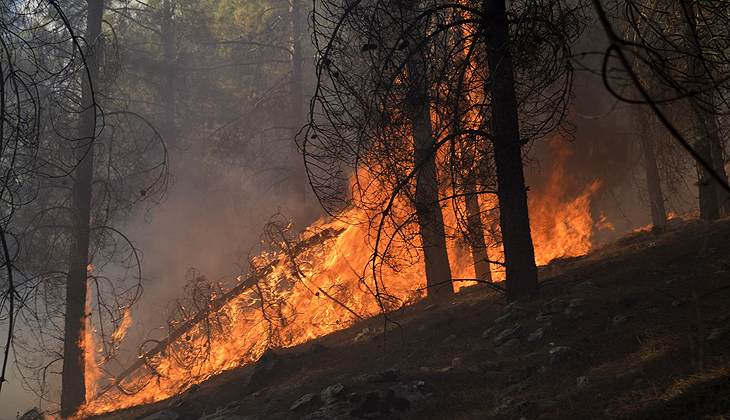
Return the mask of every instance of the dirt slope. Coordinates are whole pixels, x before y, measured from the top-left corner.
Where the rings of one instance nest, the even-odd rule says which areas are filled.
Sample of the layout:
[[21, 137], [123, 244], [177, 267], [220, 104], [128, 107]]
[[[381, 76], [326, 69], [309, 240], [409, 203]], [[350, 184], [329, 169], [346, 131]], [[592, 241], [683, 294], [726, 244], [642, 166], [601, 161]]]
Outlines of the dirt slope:
[[361, 418], [410, 419], [713, 419], [730, 418], [730, 219], [714, 223], [691, 222], [679, 223], [661, 235], [645, 232], [631, 234], [584, 257], [558, 260], [540, 269], [542, 295], [532, 300], [507, 306], [501, 296], [484, 286], [471, 287], [446, 302], [423, 302], [390, 315], [386, 334], [382, 316], [296, 348], [273, 351], [256, 365], [226, 372], [179, 396], [151, 405], [115, 412], [99, 417], [108, 420], [127, 419], [186, 420], [204, 418], [212, 420], [335, 419]]

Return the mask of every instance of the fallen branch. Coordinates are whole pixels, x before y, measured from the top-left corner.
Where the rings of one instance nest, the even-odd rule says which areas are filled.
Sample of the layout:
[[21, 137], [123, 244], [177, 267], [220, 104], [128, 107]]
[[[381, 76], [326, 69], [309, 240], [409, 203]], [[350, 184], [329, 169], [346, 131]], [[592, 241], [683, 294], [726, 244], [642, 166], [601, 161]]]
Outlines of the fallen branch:
[[119, 387], [121, 382], [137, 370], [146, 365], [150, 359], [163, 351], [174, 342], [212, 314], [218, 312], [228, 303], [249, 289], [255, 286], [260, 280], [264, 278], [284, 259], [291, 256], [296, 256], [310, 247], [340, 235], [345, 230], [328, 228], [298, 243], [289, 249], [287, 255], [277, 259], [268, 264], [266, 268], [255, 272], [235, 287], [217, 299], [211, 301], [208, 306], [170, 332], [168, 336], [159, 342], [151, 349], [143, 354], [130, 366], [115, 378], [113, 382], [101, 389], [97, 395], [91, 399], [96, 400], [114, 387]]

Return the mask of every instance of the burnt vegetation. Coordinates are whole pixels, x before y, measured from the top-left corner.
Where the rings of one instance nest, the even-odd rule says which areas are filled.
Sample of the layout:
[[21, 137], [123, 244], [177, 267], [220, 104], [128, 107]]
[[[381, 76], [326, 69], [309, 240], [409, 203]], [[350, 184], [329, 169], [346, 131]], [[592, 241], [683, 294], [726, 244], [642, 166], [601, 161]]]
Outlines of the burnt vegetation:
[[316, 0], [213, 0], [31, 0], [0, 4], [0, 333], [4, 336], [0, 378], [0, 406], [22, 390], [33, 392], [36, 407], [21, 418], [191, 419], [504, 418], [724, 418], [730, 415], [728, 348], [730, 217], [727, 140], [730, 135], [730, 1], [680, 0], [461, 0]]

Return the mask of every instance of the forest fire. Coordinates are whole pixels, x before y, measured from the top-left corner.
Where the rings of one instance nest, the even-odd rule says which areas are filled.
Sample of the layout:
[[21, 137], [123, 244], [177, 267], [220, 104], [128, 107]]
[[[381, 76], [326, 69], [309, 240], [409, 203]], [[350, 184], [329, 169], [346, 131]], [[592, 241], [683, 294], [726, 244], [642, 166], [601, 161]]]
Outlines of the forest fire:
[[[141, 350], [139, 359], [120, 376], [100, 380], [87, 386], [87, 403], [80, 415], [90, 415], [161, 400], [184, 391], [190, 386], [221, 372], [255, 360], [269, 347], [290, 347], [347, 327], [358, 320], [414, 302], [424, 296], [425, 276], [423, 264], [417, 261], [400, 261], [396, 264], [374, 264], [365, 215], [353, 210], [339, 220], [323, 219], [315, 223], [298, 237], [294, 237], [285, 223], [270, 223], [265, 230], [271, 245], [268, 250], [252, 258], [250, 272], [228, 291], [199, 277], [191, 278], [186, 291], [189, 298], [175, 307], [169, 316], [168, 339], [148, 340]], [[534, 192], [530, 203], [537, 264], [545, 264], [555, 257], [582, 255], [590, 249], [595, 224], [590, 212], [591, 196], [601, 185], [594, 181], [576, 198], [564, 193], [566, 183], [572, 182], [563, 167], [569, 151], [553, 141], [556, 156], [547, 185]], [[449, 255], [454, 278], [474, 279], [474, 272], [470, 252], [454, 240], [449, 240]], [[493, 280], [500, 282], [504, 277], [499, 243], [489, 247]], [[127, 328], [132, 318], [126, 317], [123, 328]], [[88, 360], [98, 362], [92, 354], [87, 354]], [[120, 330], [113, 334], [121, 337], [125, 332]], [[457, 282], [456, 290], [467, 283]], [[100, 372], [88, 378], [93, 382]]]

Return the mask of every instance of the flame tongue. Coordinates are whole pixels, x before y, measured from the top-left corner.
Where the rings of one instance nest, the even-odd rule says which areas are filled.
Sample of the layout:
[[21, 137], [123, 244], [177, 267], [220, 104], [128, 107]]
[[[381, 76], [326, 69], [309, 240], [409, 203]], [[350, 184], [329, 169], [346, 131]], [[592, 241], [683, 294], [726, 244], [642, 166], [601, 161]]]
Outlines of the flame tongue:
[[[379, 313], [383, 308], [390, 309], [415, 301], [423, 296], [425, 274], [423, 265], [408, 251], [400, 256], [411, 258], [378, 266], [378, 283], [372, 277], [371, 249], [367, 215], [353, 208], [339, 220], [321, 220], [312, 225], [298, 242], [288, 238], [287, 226], [267, 231], [278, 247], [254, 258], [253, 264], [260, 269], [228, 291], [197, 278], [198, 299], [207, 298], [207, 302], [196, 301], [179, 308], [178, 315], [171, 324], [168, 338], [149, 344], [135, 362], [109, 382], [84, 408], [83, 415], [96, 414], [130, 406], [161, 400], [181, 392], [192, 383], [197, 383], [223, 371], [257, 359], [268, 347], [289, 347], [347, 327], [357, 320]], [[581, 255], [589, 250], [595, 224], [590, 211], [591, 196], [600, 188], [600, 182], [593, 182], [574, 198], [566, 194], [566, 186], [575, 184], [564, 169], [565, 160], [570, 153], [564, 143], [555, 140], [551, 146], [556, 157], [547, 185], [539, 191], [533, 191], [529, 204], [537, 264], [544, 264], [554, 258]], [[469, 250], [451, 238], [449, 251], [454, 277], [474, 278], [473, 263]], [[498, 235], [497, 212], [484, 213], [481, 221]], [[114, 333], [115, 339], [122, 339], [131, 321], [131, 316], [126, 312], [123, 327]], [[493, 243], [487, 250], [490, 260], [500, 261], [501, 249]], [[490, 264], [493, 279], [500, 280], [504, 275], [500, 264]], [[482, 197], [482, 208], [496, 208], [495, 197]], [[446, 223], [455, 225], [455, 213], [445, 211]], [[384, 299], [378, 303], [374, 296], [376, 292]], [[346, 223], [340, 220], [356, 221], [360, 223]]]

